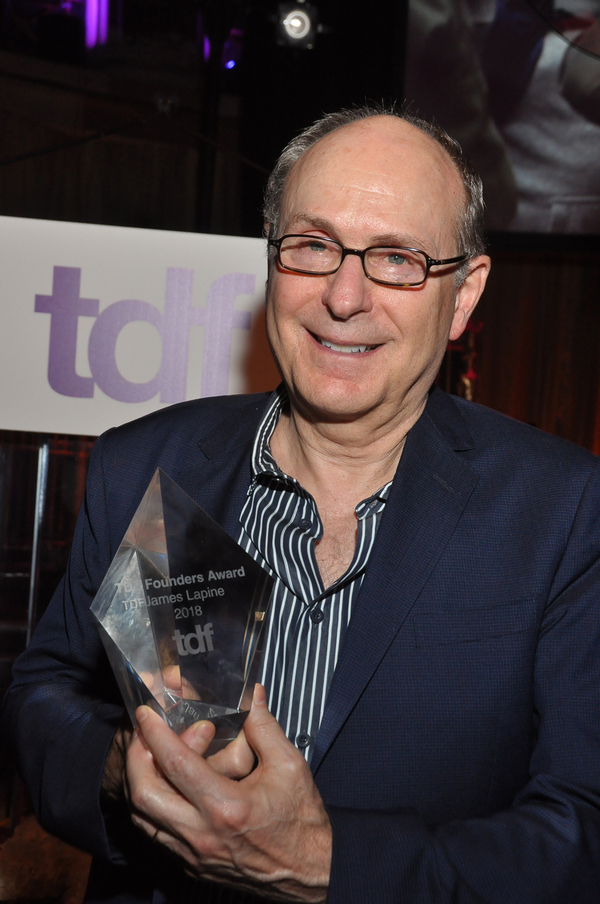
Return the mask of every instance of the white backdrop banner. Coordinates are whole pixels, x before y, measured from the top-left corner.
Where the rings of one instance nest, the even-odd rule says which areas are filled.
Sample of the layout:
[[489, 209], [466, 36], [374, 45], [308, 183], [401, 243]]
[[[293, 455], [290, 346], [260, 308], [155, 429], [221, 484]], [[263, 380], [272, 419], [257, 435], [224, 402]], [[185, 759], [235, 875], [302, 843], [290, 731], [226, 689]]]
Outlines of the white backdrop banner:
[[266, 268], [264, 241], [257, 239], [0, 217], [0, 429], [94, 435], [163, 406], [192, 398], [269, 389], [276, 385], [277, 375], [264, 333], [264, 292]]

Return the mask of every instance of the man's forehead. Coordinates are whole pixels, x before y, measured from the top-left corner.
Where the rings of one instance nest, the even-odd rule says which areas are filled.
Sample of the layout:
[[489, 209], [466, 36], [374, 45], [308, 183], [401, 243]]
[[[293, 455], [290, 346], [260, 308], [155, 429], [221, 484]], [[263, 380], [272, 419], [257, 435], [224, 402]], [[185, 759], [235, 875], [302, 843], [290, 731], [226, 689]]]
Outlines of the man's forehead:
[[353, 122], [333, 131], [321, 139], [300, 157], [289, 174], [284, 192], [282, 213], [294, 215], [295, 210], [289, 210], [305, 187], [326, 178], [328, 186], [339, 183], [340, 189], [346, 188], [348, 175], [359, 184], [368, 182], [373, 170], [393, 174], [400, 181], [404, 179], [426, 190], [437, 182], [450, 203], [455, 196], [459, 206], [464, 200], [464, 191], [457, 168], [443, 147], [429, 135], [406, 121], [394, 116], [382, 115]]

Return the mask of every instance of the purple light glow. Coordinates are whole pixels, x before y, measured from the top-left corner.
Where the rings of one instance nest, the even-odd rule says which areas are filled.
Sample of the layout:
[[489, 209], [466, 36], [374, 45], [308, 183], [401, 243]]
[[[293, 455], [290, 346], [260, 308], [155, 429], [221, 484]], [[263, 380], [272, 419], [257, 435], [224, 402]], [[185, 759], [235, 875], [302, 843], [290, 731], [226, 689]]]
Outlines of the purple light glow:
[[234, 68], [236, 64], [234, 60], [230, 60], [225, 63], [225, 68], [229, 70], [233, 69]]
[[94, 47], [98, 42], [98, 0], [86, 0], [85, 16], [86, 48]]
[[109, 9], [109, 0], [85, 0], [85, 16], [86, 48], [95, 47], [98, 43], [105, 44], [108, 37]]
[[203, 47], [203, 53], [205, 62], [209, 62], [208, 61], [210, 57], [211, 49], [210, 41], [208, 36], [204, 36]]
[[99, 43], [104, 44], [107, 42], [109, 25], [109, 0], [99, 0], [98, 20], [99, 26]]

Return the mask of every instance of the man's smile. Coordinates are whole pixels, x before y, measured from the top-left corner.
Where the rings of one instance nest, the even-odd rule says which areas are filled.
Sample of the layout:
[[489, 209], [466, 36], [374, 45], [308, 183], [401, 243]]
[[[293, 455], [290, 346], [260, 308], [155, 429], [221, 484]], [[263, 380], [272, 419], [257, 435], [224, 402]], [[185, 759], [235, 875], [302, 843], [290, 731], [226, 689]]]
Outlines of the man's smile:
[[311, 336], [321, 345], [334, 351], [349, 354], [363, 353], [370, 351], [379, 347], [379, 344], [368, 345], [366, 344], [357, 344], [353, 345], [349, 344], [338, 344], [320, 337], [317, 335], [311, 332]]

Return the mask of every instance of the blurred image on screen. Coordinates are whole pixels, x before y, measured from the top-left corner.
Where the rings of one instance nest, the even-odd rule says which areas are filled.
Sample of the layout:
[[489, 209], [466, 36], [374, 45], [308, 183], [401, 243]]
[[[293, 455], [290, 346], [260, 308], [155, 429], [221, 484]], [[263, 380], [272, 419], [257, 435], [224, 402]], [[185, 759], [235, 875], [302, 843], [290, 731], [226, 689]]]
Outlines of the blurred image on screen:
[[600, 235], [600, 0], [410, 0], [405, 87], [405, 97], [411, 112], [435, 119], [459, 141], [484, 179], [487, 229], [519, 232]]

